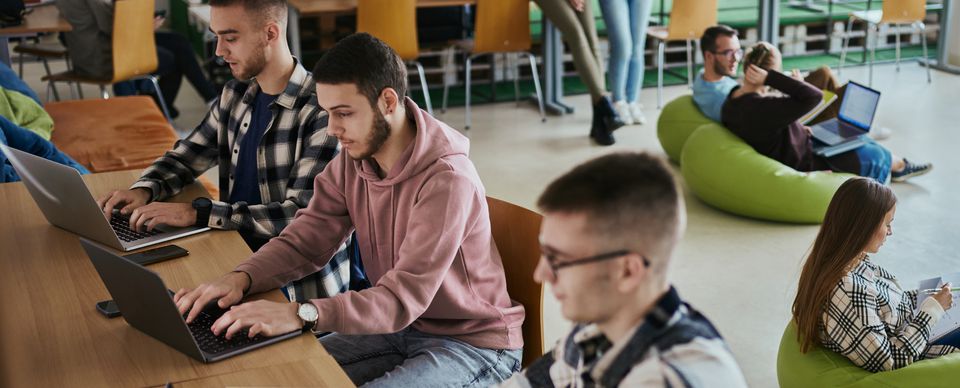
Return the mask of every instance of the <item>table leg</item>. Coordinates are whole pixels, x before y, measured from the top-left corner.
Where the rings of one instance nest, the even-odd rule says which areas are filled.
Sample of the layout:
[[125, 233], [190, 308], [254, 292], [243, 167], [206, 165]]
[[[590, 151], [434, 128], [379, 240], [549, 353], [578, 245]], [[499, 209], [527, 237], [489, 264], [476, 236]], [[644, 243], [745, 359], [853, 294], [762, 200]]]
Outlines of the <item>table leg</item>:
[[563, 44], [560, 33], [548, 19], [544, 17], [543, 22], [544, 62], [545, 90], [545, 108], [551, 112], [557, 114], [566, 114], [573, 113], [574, 108], [562, 102], [563, 88]]
[[0, 61], [9, 66], [11, 65], [11, 61], [9, 51], [9, 38], [6, 36], [0, 36]]

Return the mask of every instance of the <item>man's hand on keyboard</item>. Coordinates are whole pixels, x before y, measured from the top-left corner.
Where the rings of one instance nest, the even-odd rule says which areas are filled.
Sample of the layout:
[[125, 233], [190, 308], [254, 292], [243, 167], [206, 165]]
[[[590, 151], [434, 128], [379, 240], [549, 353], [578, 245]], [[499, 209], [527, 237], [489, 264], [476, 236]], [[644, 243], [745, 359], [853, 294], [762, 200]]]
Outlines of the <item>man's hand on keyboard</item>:
[[124, 190], [115, 190], [97, 200], [98, 205], [103, 211], [107, 219], [109, 220], [114, 209], [119, 209], [120, 213], [126, 215], [131, 214], [134, 210], [147, 204], [150, 199], [151, 193], [148, 189], [142, 188]]
[[191, 226], [196, 223], [197, 214], [197, 210], [189, 203], [154, 202], [135, 209], [130, 216], [130, 228], [138, 232], [153, 230], [158, 225], [166, 225], [176, 227], [182, 227]]
[[215, 335], [225, 335], [228, 340], [244, 329], [249, 329], [248, 337], [252, 338], [258, 334], [269, 337], [287, 333], [300, 329], [303, 324], [297, 313], [298, 304], [292, 302], [282, 303], [263, 300], [257, 300], [234, 306], [214, 323], [211, 329]]
[[210, 302], [217, 301], [220, 309], [225, 309], [240, 302], [246, 289], [250, 287], [250, 276], [243, 272], [231, 272], [210, 283], [205, 283], [192, 290], [184, 288], [177, 291], [173, 298], [181, 315], [189, 312], [185, 322], [191, 323]]

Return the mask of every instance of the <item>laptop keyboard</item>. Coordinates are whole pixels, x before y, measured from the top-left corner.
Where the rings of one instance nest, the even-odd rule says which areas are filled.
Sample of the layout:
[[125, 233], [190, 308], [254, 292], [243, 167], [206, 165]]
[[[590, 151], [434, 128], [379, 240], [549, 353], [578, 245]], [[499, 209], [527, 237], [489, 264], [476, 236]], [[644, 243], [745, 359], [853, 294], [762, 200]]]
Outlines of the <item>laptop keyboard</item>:
[[157, 229], [153, 229], [152, 231], [138, 232], [129, 228], [129, 216], [123, 215], [115, 212], [110, 219], [111, 226], [120, 239], [125, 242], [131, 242], [160, 234], [162, 232]]
[[244, 329], [234, 335], [231, 339], [227, 340], [224, 335], [216, 336], [210, 329], [215, 321], [227, 311], [213, 308], [200, 313], [193, 322], [187, 325], [188, 326], [202, 351], [213, 354], [219, 354], [246, 347], [250, 345], [264, 341], [268, 338], [258, 335], [252, 338], [248, 338], [248, 330]]

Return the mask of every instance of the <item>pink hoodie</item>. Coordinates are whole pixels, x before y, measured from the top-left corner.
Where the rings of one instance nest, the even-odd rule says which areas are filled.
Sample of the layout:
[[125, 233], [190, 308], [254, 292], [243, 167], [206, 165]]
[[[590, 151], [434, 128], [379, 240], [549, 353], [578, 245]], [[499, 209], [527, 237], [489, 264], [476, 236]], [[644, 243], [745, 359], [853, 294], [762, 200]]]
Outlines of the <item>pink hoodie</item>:
[[523, 345], [521, 327], [524, 317], [523, 306], [511, 300], [507, 293], [503, 264], [492, 237], [484, 188], [472, 162], [467, 157], [469, 140], [445, 124], [428, 115], [407, 97], [405, 101], [408, 114], [414, 118], [418, 130], [414, 140], [384, 179], [378, 178], [371, 161], [355, 161], [342, 151], [315, 180], [314, 195], [306, 208], [298, 212], [293, 222], [237, 269], [249, 273], [253, 282], [249, 292], [262, 292], [317, 271], [325, 264], [355, 227], [363, 264], [373, 287], [359, 292], [352, 291], [329, 298], [312, 300], [319, 310], [318, 330], [349, 334], [378, 334], [395, 333], [409, 326], [426, 333], [453, 337], [478, 347], [497, 349], [519, 349]]

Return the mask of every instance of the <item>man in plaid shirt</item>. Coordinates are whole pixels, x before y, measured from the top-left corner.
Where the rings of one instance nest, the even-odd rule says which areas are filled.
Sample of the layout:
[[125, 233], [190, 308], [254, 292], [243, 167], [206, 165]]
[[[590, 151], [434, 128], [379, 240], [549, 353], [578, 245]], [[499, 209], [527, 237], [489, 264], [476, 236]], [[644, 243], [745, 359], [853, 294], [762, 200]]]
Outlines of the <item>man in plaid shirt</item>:
[[[336, 138], [326, 133], [327, 113], [318, 107], [312, 76], [290, 53], [285, 36], [287, 9], [286, 0], [211, 0], [211, 29], [218, 37], [216, 54], [228, 62], [235, 79], [227, 84], [200, 125], [146, 170], [130, 189], [114, 191], [98, 201], [108, 217], [115, 208], [130, 216], [130, 226], [137, 230], [150, 229], [160, 224], [179, 227], [195, 225], [221, 229], [238, 230], [254, 251], [278, 234], [292, 221], [297, 211], [306, 206], [313, 195], [313, 180], [338, 153], [339, 145]], [[328, 296], [344, 291], [349, 283], [348, 239], [326, 268], [284, 290], [294, 300]], [[180, 192], [183, 187], [214, 166], [219, 166], [220, 199], [198, 198], [191, 204], [157, 202]]]
[[685, 212], [679, 189], [663, 159], [644, 153], [609, 154], [578, 166], [549, 185], [537, 202], [543, 213], [540, 238], [543, 255], [534, 273], [535, 281], [549, 282], [566, 318], [576, 323], [572, 331], [560, 340], [554, 349], [505, 382], [501, 387], [746, 387], [745, 379], [727, 345], [709, 320], [682, 300], [668, 279], [668, 270], [675, 245], [682, 235], [685, 222]]

